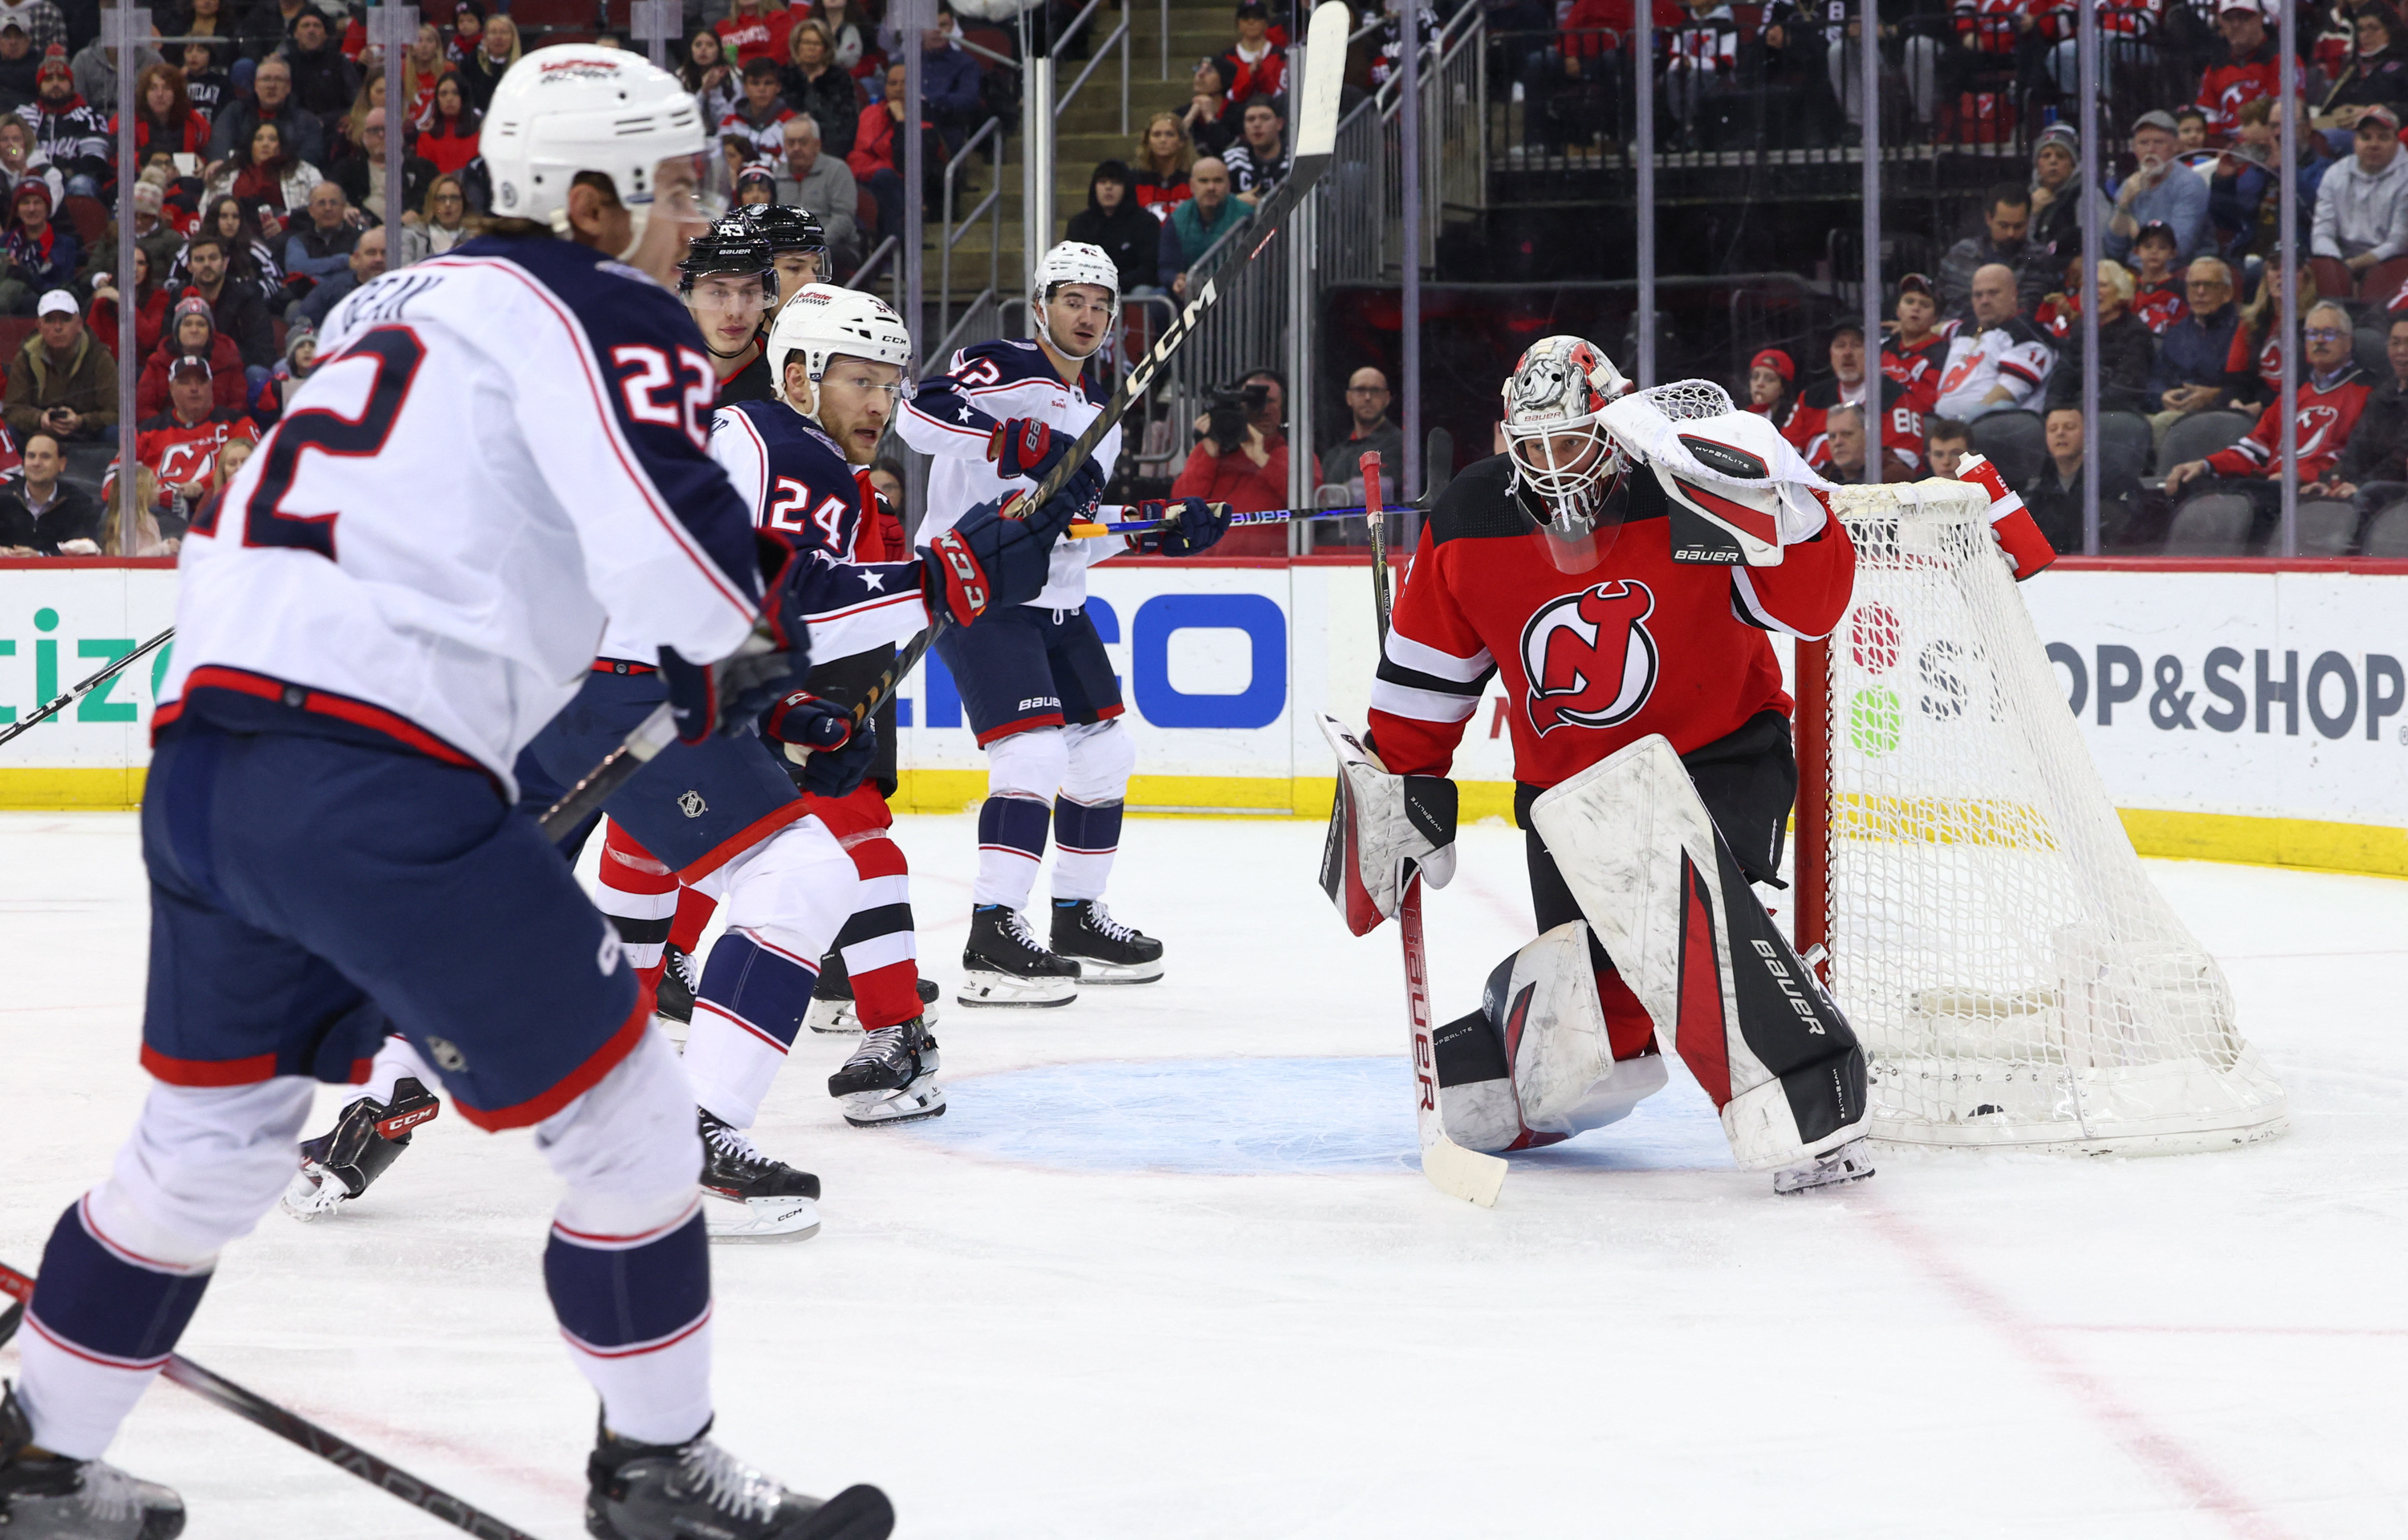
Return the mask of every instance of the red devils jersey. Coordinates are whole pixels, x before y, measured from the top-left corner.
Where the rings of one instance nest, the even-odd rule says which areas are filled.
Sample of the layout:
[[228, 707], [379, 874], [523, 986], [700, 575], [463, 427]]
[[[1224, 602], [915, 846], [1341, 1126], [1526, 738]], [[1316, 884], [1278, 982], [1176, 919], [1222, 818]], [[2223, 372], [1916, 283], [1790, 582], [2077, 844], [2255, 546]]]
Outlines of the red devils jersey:
[[250, 419], [218, 411], [197, 423], [182, 424], [170, 411], [142, 421], [137, 427], [136, 462], [154, 470], [163, 497], [170, 488], [197, 482], [207, 490], [213, 482], [216, 456], [225, 443], [237, 440], [255, 443], [260, 435]]
[[[1885, 449], [1902, 459], [1911, 469], [1922, 469], [1924, 418], [1936, 395], [1938, 369], [1925, 357], [1912, 354], [1895, 358], [1884, 355], [1882, 442]], [[1828, 416], [1844, 398], [1837, 379], [1827, 379], [1812, 385], [1776, 426], [1814, 469], [1825, 470], [1832, 463], [1828, 439]], [[1861, 382], [1854, 399], [1861, 406]]]
[[1853, 587], [1853, 548], [1836, 518], [1813, 541], [1790, 547], [1780, 567], [1750, 568], [1672, 563], [1665, 495], [1649, 471], [1632, 471], [1614, 496], [1625, 517], [1618, 530], [1600, 529], [1598, 563], [1578, 576], [1558, 571], [1538, 543], [1547, 539], [1510, 491], [1511, 463], [1501, 454], [1476, 464], [1449, 483], [1428, 522], [1398, 603], [1369, 705], [1372, 739], [1389, 771], [1442, 776], [1491, 677], [1502, 671], [1518, 781], [1550, 787], [1642, 736], [1660, 733], [1683, 754], [1729, 734], [1764, 709], [1791, 710], [1767, 630], [1819, 638], [1836, 624]]

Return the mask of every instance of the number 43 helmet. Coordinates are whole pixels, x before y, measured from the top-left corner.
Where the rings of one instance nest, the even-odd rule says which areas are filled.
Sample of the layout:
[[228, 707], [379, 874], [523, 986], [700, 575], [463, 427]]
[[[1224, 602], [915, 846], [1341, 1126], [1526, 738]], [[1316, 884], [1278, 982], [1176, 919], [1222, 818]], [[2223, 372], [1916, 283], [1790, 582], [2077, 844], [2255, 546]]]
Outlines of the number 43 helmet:
[[703, 234], [689, 243], [687, 254], [678, 264], [681, 294], [691, 296], [696, 278], [716, 275], [758, 276], [763, 282], [765, 298], [775, 301], [779, 286], [770, 240], [753, 222], [740, 216], [731, 215], [718, 220]]

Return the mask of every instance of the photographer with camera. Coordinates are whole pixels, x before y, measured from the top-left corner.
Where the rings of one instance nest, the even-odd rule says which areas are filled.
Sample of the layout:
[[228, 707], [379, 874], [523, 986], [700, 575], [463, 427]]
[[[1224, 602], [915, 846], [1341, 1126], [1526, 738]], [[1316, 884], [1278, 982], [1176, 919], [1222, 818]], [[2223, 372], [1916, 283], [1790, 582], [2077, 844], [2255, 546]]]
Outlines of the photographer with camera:
[[[1172, 498], [1195, 497], [1227, 505], [1239, 512], [1267, 512], [1288, 506], [1289, 454], [1283, 432], [1285, 389], [1281, 375], [1268, 369], [1252, 371], [1234, 385], [1214, 391], [1208, 399], [1208, 411], [1194, 423], [1198, 440], [1171, 488]], [[1276, 525], [1233, 530], [1217, 546], [1219, 555], [1280, 556], [1287, 551], [1287, 533]], [[1319, 480], [1319, 462], [1314, 458], [1314, 480]]]

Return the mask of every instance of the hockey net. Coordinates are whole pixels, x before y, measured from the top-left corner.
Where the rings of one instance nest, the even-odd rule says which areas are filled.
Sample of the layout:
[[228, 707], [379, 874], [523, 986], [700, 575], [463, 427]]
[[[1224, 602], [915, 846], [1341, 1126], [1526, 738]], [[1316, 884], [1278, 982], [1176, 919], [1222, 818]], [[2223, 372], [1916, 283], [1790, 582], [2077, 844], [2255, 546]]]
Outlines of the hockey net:
[[1826, 979], [1868, 1048], [1874, 1137], [1913, 1144], [2136, 1151], [2218, 1148], [2277, 1135], [2286, 1128], [2284, 1091], [2240, 1033], [2227, 979], [2145, 876], [2077, 729], [2038, 635], [1989, 532], [1984, 494], [1956, 482], [1837, 489], [1832, 497], [1857, 549], [1854, 598], [1828, 642], [1799, 645], [1798, 946], [1827, 948]]

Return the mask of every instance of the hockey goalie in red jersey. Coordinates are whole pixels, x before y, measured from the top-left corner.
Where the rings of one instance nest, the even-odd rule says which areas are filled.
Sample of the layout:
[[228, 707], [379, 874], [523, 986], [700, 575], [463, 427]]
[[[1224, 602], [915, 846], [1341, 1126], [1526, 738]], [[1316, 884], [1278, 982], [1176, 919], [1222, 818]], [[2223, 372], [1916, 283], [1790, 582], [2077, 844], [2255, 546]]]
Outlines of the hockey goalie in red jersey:
[[1662, 1050], [1677, 1051], [1717, 1105], [1736, 1157], [1787, 1191], [1865, 1176], [1866, 1060], [1847, 1022], [1752, 894], [1751, 882], [1774, 883], [1797, 782], [1786, 695], [1768, 632], [1820, 638], [1836, 625], [1850, 597], [1855, 552], [1815, 475], [1770, 425], [1701, 381], [1635, 392], [1601, 351], [1577, 336], [1549, 336], [1526, 352], [1503, 391], [1507, 451], [1456, 476], [1431, 512], [1394, 612], [1361, 745], [1333, 730], [1345, 782], [1323, 879], [1359, 934], [1394, 911], [1403, 872], [1417, 865], [1435, 884], [1453, 873], [1453, 755], [1491, 677], [1502, 673], [1539, 938], [1493, 972], [1480, 1010], [1435, 1031], [1439, 1109], [1451, 1140], [1474, 1150], [1528, 1149], [1615, 1121], [1667, 1081]]

